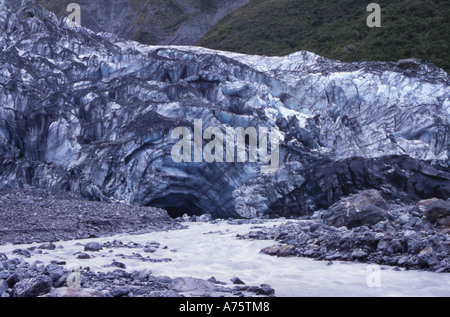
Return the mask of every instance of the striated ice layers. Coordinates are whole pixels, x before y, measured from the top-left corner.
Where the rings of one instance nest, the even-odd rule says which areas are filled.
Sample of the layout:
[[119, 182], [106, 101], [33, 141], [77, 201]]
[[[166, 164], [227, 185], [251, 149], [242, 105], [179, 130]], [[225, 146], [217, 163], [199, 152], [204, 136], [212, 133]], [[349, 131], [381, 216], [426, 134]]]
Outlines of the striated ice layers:
[[[56, 186], [96, 200], [116, 200], [165, 208], [173, 215], [210, 213], [213, 217], [255, 217], [265, 215], [299, 216], [327, 207], [342, 197], [366, 188], [378, 188], [391, 198], [410, 200], [432, 197], [448, 198], [450, 194], [449, 153], [450, 137], [450, 94], [449, 77], [444, 71], [430, 64], [414, 64], [406, 68], [383, 62], [340, 63], [304, 51], [283, 57], [252, 56], [193, 47], [165, 47], [145, 46], [104, 33], [96, 34], [84, 28], [66, 26], [53, 15], [27, 0], [17, 13], [0, 7], [0, 184]], [[260, 173], [261, 163], [216, 163], [174, 162], [171, 157], [172, 146], [178, 141], [171, 138], [173, 128], [183, 126], [193, 130], [193, 121], [202, 119], [204, 128], [275, 127], [280, 131], [279, 168], [275, 174]]]

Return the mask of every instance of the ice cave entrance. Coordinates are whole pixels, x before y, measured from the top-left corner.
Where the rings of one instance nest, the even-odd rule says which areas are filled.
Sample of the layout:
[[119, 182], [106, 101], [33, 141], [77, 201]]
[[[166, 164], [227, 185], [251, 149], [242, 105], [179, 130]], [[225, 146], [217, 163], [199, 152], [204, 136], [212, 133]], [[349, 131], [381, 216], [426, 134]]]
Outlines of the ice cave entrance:
[[175, 218], [180, 217], [186, 214], [190, 216], [199, 216], [205, 214], [205, 211], [201, 208], [196, 200], [196, 198], [191, 195], [183, 194], [173, 194], [160, 197], [155, 199], [146, 204], [147, 206], [160, 208], [165, 209], [168, 213], [170, 217]]

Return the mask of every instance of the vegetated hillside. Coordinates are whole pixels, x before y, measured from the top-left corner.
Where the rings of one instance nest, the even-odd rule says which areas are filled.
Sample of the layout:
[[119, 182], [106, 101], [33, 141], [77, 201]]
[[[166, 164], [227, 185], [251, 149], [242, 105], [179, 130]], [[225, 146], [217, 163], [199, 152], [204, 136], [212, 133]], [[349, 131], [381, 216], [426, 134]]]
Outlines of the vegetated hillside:
[[[82, 25], [96, 32], [104, 31], [147, 44], [164, 44], [191, 45], [198, 41], [209, 29], [213, 25], [232, 11], [247, 4], [249, 0], [105, 0], [99, 1], [77, 0], [35, 0], [48, 9], [56, 13], [58, 17], [69, 14], [67, 10], [68, 4], [74, 2], [80, 4]], [[21, 0], [10, 0], [14, 8], [20, 6]]]
[[[210, 48], [253, 54], [282, 55], [301, 50], [311, 51], [323, 56], [344, 61], [376, 60], [395, 61], [405, 58], [416, 57], [425, 59], [443, 68], [448, 72], [450, 68], [450, 0], [379, 0], [375, 1], [345, 0], [253, 0], [247, 5], [231, 13], [214, 26], [198, 44]], [[377, 2], [381, 7], [381, 28], [368, 28], [366, 21], [368, 16], [367, 7], [370, 2]]]

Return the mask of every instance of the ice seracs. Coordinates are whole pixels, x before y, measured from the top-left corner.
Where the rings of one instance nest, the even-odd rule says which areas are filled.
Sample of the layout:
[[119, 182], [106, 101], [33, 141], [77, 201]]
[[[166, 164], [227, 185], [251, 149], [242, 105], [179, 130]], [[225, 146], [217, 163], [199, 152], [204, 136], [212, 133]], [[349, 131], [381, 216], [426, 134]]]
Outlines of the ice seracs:
[[[177, 127], [173, 130], [171, 135], [172, 139], [181, 139], [172, 147], [171, 156], [175, 163], [191, 163], [193, 162], [200, 163], [204, 161], [208, 163], [242, 163], [249, 162], [254, 163], [261, 162], [270, 164], [267, 166], [261, 166], [261, 173], [268, 174], [276, 173], [279, 167], [279, 135], [276, 130], [269, 133], [267, 127], [249, 127], [246, 129], [239, 127], [234, 128], [226, 127], [226, 132], [217, 127], [209, 127], [203, 130], [203, 123], [201, 119], [196, 119], [194, 122], [194, 129], [193, 133], [186, 127]], [[203, 146], [203, 142], [209, 139], [209, 143]]]

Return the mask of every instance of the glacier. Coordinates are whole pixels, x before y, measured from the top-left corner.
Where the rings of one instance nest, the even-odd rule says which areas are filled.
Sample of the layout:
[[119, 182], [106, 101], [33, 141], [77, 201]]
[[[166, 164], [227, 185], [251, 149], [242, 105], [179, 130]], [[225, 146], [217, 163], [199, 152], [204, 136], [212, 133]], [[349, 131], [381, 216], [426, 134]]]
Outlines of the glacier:
[[[389, 198], [408, 202], [435, 197], [443, 199], [450, 197], [450, 82], [448, 74], [434, 65], [422, 62], [406, 66], [390, 62], [341, 63], [304, 51], [281, 57], [254, 56], [187, 46], [147, 46], [106, 33], [95, 33], [82, 27], [70, 26], [32, 1], [24, 1], [20, 9], [14, 12], [4, 4], [0, 9], [0, 186], [31, 186], [54, 187], [75, 192], [92, 200], [113, 201], [164, 208], [173, 216], [211, 214], [212, 218], [243, 217], [303, 216], [327, 207], [344, 197], [368, 188], [378, 189]], [[182, 125], [193, 129], [192, 122], [200, 118], [205, 127], [233, 128], [259, 126], [280, 130], [280, 168], [274, 175], [260, 174], [260, 163], [175, 163], [171, 157], [171, 150], [176, 141], [171, 138], [171, 130]]]

